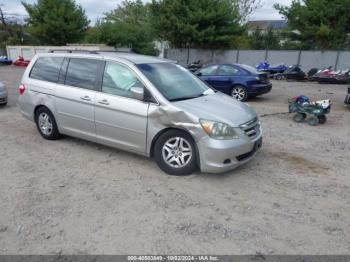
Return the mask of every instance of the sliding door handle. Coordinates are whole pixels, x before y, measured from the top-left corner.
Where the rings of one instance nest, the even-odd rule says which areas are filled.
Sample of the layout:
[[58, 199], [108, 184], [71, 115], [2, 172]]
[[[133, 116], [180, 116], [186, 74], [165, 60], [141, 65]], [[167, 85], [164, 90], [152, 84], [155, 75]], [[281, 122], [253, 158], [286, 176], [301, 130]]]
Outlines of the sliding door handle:
[[88, 96], [84, 96], [79, 98], [82, 100], [87, 101], [91, 101], [91, 98]]
[[108, 100], [104, 99], [100, 101], [98, 101], [99, 104], [108, 105], [109, 105], [109, 104]]

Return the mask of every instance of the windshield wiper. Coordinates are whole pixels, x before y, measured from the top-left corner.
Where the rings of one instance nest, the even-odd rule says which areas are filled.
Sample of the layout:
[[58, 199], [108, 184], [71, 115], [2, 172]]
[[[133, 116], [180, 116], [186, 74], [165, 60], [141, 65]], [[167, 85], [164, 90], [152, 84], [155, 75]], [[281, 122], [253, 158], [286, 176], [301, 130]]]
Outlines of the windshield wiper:
[[171, 102], [180, 101], [192, 99], [200, 97], [205, 96], [205, 94], [200, 94], [196, 96], [192, 96], [182, 97], [171, 99], [167, 99]]

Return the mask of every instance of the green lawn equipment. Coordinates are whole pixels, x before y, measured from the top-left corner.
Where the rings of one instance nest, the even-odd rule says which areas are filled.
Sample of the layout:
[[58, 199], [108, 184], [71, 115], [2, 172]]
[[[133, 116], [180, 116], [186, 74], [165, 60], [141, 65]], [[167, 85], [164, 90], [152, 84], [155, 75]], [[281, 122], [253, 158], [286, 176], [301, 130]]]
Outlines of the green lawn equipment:
[[304, 96], [299, 96], [288, 100], [289, 106], [289, 113], [295, 113], [293, 120], [296, 122], [303, 122], [307, 119], [308, 124], [312, 126], [316, 126], [317, 125], [326, 123], [327, 119], [326, 114], [330, 113], [331, 108], [331, 104], [330, 100], [326, 100], [311, 102], [309, 101], [308, 97]]

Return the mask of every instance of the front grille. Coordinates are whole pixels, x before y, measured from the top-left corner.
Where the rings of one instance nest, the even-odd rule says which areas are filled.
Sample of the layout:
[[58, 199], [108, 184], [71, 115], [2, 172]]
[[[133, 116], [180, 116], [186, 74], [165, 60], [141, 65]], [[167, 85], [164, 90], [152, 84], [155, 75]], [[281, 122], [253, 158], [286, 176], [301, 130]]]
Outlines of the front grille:
[[8, 101], [7, 100], [7, 98], [0, 98], [0, 103]]
[[253, 150], [245, 154], [243, 154], [239, 156], [238, 156], [235, 158], [239, 161], [243, 161], [249, 158], [254, 155], [255, 151], [255, 149], [253, 149]]
[[253, 149], [251, 151], [241, 155], [240, 155], [235, 158], [239, 161], [243, 161], [253, 156], [256, 151], [260, 148], [261, 148], [262, 144], [262, 138], [261, 138], [257, 140], [254, 145]]
[[249, 138], [253, 139], [259, 135], [260, 131], [260, 125], [257, 117], [252, 120], [246, 123], [241, 125], [240, 127]]

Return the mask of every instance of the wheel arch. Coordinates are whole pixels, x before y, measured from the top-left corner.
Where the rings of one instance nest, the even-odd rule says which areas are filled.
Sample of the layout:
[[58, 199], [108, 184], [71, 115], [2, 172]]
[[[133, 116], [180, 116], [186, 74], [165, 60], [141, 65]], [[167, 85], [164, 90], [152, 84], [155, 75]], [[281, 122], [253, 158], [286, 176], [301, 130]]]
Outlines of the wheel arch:
[[150, 152], [150, 157], [153, 157], [154, 155], [154, 149], [156, 141], [158, 140], [161, 135], [171, 130], [175, 130], [183, 132], [187, 134], [192, 138], [195, 148], [196, 153], [196, 157], [198, 168], [200, 165], [200, 159], [199, 150], [196, 141], [191, 133], [187, 130], [183, 128], [175, 127], [168, 127], [159, 131], [153, 138], [151, 143]]
[[168, 127], [159, 131], [153, 138], [151, 143], [150, 152], [150, 156], [153, 157], [154, 155], [154, 147], [156, 142], [161, 135], [171, 130], [177, 130], [188, 134], [189, 135], [190, 135], [194, 142], [196, 142], [195, 141], [191, 133], [187, 130], [183, 128], [175, 127]]
[[231, 93], [232, 91], [235, 87], [242, 87], [246, 89], [247, 90], [248, 89], [247, 85], [246, 85], [242, 83], [233, 83], [231, 87], [231, 91], [230, 89]]
[[40, 105], [36, 105], [34, 109], [33, 115], [33, 119], [35, 120], [37, 111], [38, 111], [38, 109], [43, 107], [47, 109], [53, 114], [52, 110], [47, 106], [43, 104], [38, 104]]

